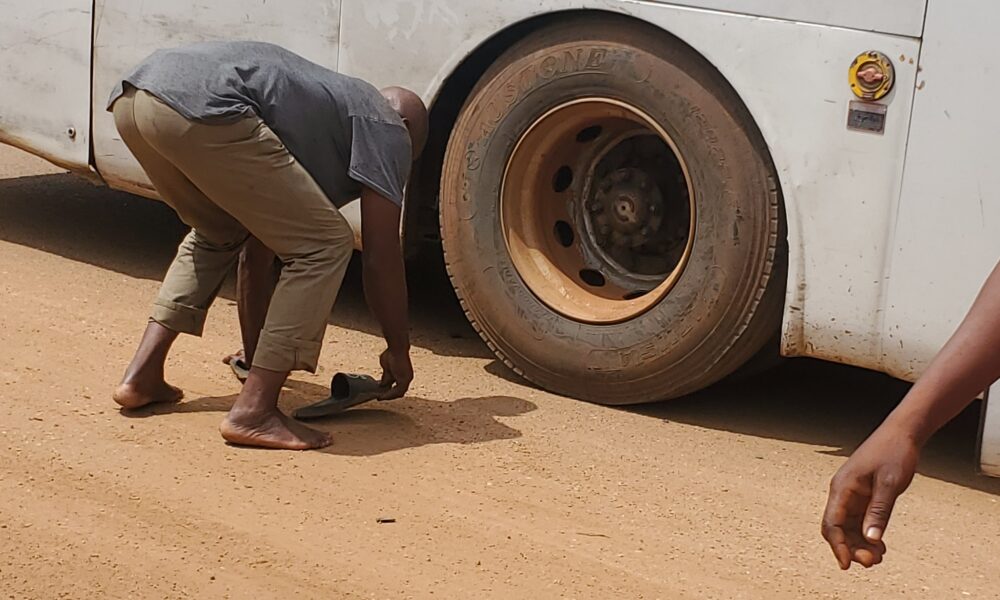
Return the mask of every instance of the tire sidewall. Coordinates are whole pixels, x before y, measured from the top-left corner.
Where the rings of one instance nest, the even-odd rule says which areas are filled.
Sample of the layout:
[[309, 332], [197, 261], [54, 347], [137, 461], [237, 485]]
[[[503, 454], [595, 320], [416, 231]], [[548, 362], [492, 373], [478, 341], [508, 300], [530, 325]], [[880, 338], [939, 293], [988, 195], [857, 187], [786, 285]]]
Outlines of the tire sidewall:
[[[537, 384], [587, 398], [619, 390], [625, 384], [636, 394], [683, 394], [687, 381], [714, 365], [729, 348], [759, 285], [770, 226], [767, 205], [768, 186], [758, 153], [717, 92], [683, 68], [653, 52], [618, 42], [582, 40], [564, 43], [512, 59], [475, 92], [467, 104], [451, 139], [442, 184], [442, 227], [453, 279], [467, 309], [488, 340]], [[501, 186], [507, 162], [518, 140], [536, 118], [563, 102], [586, 96], [604, 96], [626, 101], [652, 117], [672, 138], [688, 168], [695, 201], [696, 224], [692, 251], [687, 266], [669, 294], [649, 311], [629, 321], [613, 325], [584, 324], [562, 316], [543, 304], [523, 282], [512, 262], [501, 228], [500, 209]], [[665, 386], [665, 370], [675, 374]]]

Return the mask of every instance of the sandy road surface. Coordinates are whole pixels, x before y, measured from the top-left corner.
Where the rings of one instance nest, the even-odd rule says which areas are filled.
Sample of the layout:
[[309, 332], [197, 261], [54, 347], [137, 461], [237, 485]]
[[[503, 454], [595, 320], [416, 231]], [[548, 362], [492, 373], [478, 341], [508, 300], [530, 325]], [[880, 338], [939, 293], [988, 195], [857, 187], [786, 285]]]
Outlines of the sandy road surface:
[[[801, 361], [744, 384], [719, 387], [687, 400], [628, 411], [586, 405], [538, 391], [517, 381], [488, 354], [464, 321], [436, 268], [421, 266], [412, 274], [416, 379], [409, 399], [359, 410], [323, 424], [337, 439], [327, 451], [300, 453], [243, 450], [224, 446], [215, 429], [238, 388], [218, 360], [238, 344], [230, 291], [216, 305], [205, 338], [181, 340], [169, 365], [169, 378], [188, 392], [180, 406], [123, 416], [108, 398], [145, 322], [147, 306], [182, 230], [163, 206], [89, 186], [9, 150], [1, 150], [0, 179], [0, 598], [577, 598], [583, 599], [786, 598], [1000, 598], [1000, 483], [972, 474], [976, 413], [969, 411], [934, 441], [913, 489], [901, 502], [890, 531], [887, 563], [873, 572], [840, 573], [817, 533], [827, 478], [906, 389], [881, 375]], [[335, 370], [373, 371], [380, 343], [362, 302], [355, 270], [332, 318], [318, 377], [297, 375], [282, 399], [286, 408], [314, 400]]]

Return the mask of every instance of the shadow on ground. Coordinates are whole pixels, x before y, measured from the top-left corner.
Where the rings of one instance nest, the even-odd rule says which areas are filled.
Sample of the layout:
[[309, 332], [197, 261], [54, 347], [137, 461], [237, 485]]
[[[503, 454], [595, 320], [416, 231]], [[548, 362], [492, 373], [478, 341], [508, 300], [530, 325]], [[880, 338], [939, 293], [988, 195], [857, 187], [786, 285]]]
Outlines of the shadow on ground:
[[[742, 381], [723, 383], [688, 397], [668, 402], [625, 409], [648, 417], [747, 435], [829, 447], [829, 454], [846, 457], [881, 423], [907, 392], [909, 384], [875, 372], [805, 359], [793, 359], [779, 367]], [[976, 448], [979, 425], [979, 405], [977, 401], [934, 437], [924, 452], [919, 471], [923, 475], [994, 494], [1000, 495], [1000, 480], [978, 475]]]
[[[498, 421], [496, 417], [514, 417], [534, 411], [538, 407], [529, 401], [507, 396], [491, 396], [475, 398], [464, 398], [447, 402], [413, 397], [382, 403], [373, 401], [336, 416], [308, 422], [311, 427], [330, 432], [336, 443], [321, 451], [329, 454], [347, 456], [370, 456], [436, 444], [478, 444], [522, 437], [520, 431]], [[135, 410], [121, 411], [128, 418], [144, 418], [156, 415], [204, 412], [218, 412], [221, 419], [235, 401], [235, 395], [220, 397], [206, 397], [169, 405], [156, 405]], [[327, 388], [301, 381], [290, 381], [281, 399], [282, 409], [289, 413], [328, 394]]]
[[[177, 218], [171, 209], [162, 203], [99, 187], [70, 174], [57, 174], [0, 180], [0, 240], [30, 247], [133, 277], [157, 281], [162, 279], [187, 228]], [[488, 358], [493, 356], [466, 320], [449, 282], [440, 258], [428, 255], [408, 264], [414, 344], [445, 356]], [[375, 335], [380, 331], [364, 300], [361, 279], [360, 261], [354, 258], [330, 320], [332, 325]], [[223, 289], [219, 302], [232, 302], [235, 296], [232, 279]]]
[[[678, 401], [629, 409], [639, 414], [714, 429], [831, 447], [835, 454], [845, 456], [856, 447], [904, 395], [908, 385], [875, 373], [812, 361], [794, 360], [780, 368], [738, 383], [727, 383]], [[137, 278], [157, 280], [163, 276], [186, 229], [166, 205], [92, 185], [70, 174], [0, 179], [0, 240], [30, 247]], [[511, 398], [497, 397], [443, 403], [413, 398], [393, 404], [393, 409], [362, 408], [323, 425], [336, 434], [340, 443], [330, 451], [357, 455], [436, 443], [476, 443], [476, 436], [493, 439], [516, 437], [520, 433], [492, 420], [492, 416], [533, 409], [535, 405]], [[441, 355], [492, 358], [489, 351], [467, 323], [438, 260], [423, 260], [409, 267], [414, 344]], [[978, 412], [974, 405], [934, 438], [926, 452], [920, 471], [926, 475], [1000, 495], [1000, 482], [974, 474]], [[360, 271], [355, 260], [330, 321], [335, 325], [376, 335], [377, 325], [366, 309], [360, 283]], [[177, 410], [227, 410], [233, 398], [195, 400], [178, 406]], [[308, 403], [326, 395], [326, 389], [286, 392], [286, 402]], [[486, 366], [487, 373], [518, 383], [525, 383], [502, 364], [495, 360]], [[232, 301], [232, 286], [223, 291], [223, 301]]]

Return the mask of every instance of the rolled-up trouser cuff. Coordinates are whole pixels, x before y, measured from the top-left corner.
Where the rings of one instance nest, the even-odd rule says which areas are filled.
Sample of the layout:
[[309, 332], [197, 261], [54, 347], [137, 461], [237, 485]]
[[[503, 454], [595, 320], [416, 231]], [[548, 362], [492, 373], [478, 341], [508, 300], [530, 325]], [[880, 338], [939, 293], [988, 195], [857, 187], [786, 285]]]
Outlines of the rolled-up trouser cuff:
[[321, 349], [321, 342], [302, 340], [262, 331], [255, 353], [252, 366], [278, 372], [302, 370], [315, 374]]
[[154, 302], [151, 318], [171, 330], [200, 337], [203, 332], [207, 314], [207, 310], [180, 304], [168, 300], [158, 299]]

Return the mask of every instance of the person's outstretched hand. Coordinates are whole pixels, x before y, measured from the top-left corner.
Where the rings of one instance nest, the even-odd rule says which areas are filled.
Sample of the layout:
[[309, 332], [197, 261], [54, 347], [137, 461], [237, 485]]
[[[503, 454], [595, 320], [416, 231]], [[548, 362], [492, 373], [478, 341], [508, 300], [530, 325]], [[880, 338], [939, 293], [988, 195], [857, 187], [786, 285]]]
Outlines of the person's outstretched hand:
[[412, 364], [408, 352], [404, 351], [396, 352], [385, 350], [380, 357], [380, 363], [383, 372], [380, 384], [382, 390], [378, 396], [379, 400], [390, 400], [402, 398], [408, 390], [414, 376]]
[[853, 560], [868, 569], [882, 562], [886, 549], [883, 538], [897, 497], [905, 491], [912, 481], [921, 450], [909, 433], [884, 425], [869, 437], [839, 470], [831, 481], [829, 497], [822, 524], [822, 534], [830, 545], [841, 569], [848, 570]]

